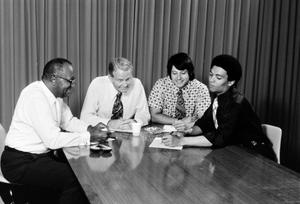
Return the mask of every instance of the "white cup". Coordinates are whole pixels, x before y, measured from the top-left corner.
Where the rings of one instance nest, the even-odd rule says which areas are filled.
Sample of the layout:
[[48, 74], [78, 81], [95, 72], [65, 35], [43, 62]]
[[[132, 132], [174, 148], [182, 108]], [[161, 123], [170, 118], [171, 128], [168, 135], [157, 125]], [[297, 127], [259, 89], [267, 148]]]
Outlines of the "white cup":
[[132, 125], [132, 130], [133, 136], [139, 136], [140, 134], [141, 127], [141, 123], [136, 122], [138, 123], [134, 123], [130, 124]]

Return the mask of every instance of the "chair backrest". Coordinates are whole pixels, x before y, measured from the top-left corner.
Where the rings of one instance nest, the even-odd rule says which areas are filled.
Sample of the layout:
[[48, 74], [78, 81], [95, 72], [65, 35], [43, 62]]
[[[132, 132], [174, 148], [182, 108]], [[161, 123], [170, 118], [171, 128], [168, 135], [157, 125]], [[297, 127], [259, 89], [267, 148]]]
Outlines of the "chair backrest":
[[273, 145], [273, 149], [277, 157], [278, 162], [280, 165], [280, 152], [281, 144], [282, 132], [281, 128], [274, 126], [266, 124], [262, 124], [262, 127], [264, 132], [269, 139], [271, 141]]

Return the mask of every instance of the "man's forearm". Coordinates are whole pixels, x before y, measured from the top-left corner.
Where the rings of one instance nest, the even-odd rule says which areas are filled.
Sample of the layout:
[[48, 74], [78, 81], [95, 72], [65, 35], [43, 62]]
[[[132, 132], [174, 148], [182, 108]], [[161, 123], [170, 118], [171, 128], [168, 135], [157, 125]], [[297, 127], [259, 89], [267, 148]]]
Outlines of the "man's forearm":
[[193, 127], [187, 130], [186, 133], [188, 135], [201, 135], [203, 133], [200, 127], [196, 126], [193, 126]]
[[176, 119], [172, 117], [159, 113], [158, 113], [154, 115], [153, 114], [151, 119], [153, 123], [154, 122], [164, 124], [168, 124], [170, 125], [174, 123], [175, 120], [176, 122]]

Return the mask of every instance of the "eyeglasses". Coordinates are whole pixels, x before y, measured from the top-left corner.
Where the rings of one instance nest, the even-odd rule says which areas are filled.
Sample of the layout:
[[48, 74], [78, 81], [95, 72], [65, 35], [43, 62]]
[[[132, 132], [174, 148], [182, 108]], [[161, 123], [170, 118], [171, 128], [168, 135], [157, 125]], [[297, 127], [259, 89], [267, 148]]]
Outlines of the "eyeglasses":
[[75, 77], [72, 77], [69, 79], [62, 77], [63, 76], [54, 75], [55, 77], [63, 79], [68, 82], [70, 83], [71, 86], [75, 81]]

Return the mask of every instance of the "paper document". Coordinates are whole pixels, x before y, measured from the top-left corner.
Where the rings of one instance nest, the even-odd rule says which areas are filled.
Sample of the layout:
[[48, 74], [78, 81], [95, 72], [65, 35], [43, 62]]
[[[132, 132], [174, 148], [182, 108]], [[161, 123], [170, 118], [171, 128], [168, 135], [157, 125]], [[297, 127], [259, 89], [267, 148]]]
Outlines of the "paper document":
[[183, 146], [181, 146], [183, 145], [174, 147], [166, 146], [166, 145], [162, 143], [162, 138], [160, 137], [156, 137], [149, 146], [149, 147], [156, 148], [170, 149], [177, 150], [182, 150]]
[[[132, 130], [118, 129], [113, 128], [109, 128], [110, 131], [113, 132], [119, 132], [132, 133]], [[107, 128], [104, 128], [101, 130], [106, 131], [107, 131]]]

